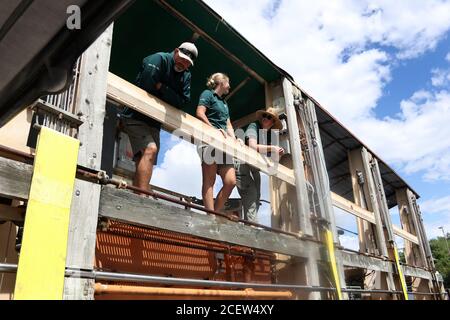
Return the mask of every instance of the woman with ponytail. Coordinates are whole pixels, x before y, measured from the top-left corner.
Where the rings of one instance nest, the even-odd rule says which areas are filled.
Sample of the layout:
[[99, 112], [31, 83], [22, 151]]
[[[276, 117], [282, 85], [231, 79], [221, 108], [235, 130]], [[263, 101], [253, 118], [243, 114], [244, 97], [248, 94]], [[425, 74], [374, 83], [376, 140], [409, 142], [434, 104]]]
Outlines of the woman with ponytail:
[[[202, 170], [203, 178], [202, 195], [205, 208], [211, 210], [219, 211], [223, 210], [224, 206], [236, 184], [236, 176], [232, 158], [227, 156], [220, 150], [216, 150], [210, 146], [206, 145], [200, 145], [199, 150], [200, 156], [202, 160]], [[230, 92], [230, 82], [228, 76], [222, 73], [216, 73], [209, 77], [206, 84], [208, 89], [201, 94], [196, 114], [198, 118], [208, 125], [220, 131], [226, 139], [230, 138], [235, 139], [234, 131], [230, 119], [228, 106], [224, 98]], [[213, 192], [217, 173], [222, 178], [223, 186], [219, 192], [214, 203], [214, 196]]]

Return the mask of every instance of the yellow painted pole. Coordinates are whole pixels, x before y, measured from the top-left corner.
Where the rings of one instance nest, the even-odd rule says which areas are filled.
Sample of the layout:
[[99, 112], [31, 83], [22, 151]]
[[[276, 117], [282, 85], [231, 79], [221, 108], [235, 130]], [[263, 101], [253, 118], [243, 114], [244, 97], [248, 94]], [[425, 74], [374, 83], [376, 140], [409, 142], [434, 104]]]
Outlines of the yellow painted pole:
[[337, 269], [337, 265], [336, 261], [334, 245], [333, 235], [331, 231], [327, 229], [325, 231], [327, 249], [332, 271], [333, 277], [335, 281], [336, 290], [337, 290], [338, 299], [341, 300], [343, 299], [339, 276]]
[[400, 279], [403, 292], [405, 300], [409, 300], [408, 294], [407, 292], [407, 288], [403, 271], [401, 267], [400, 262], [398, 251], [396, 246], [395, 244], [393, 248], [394, 250], [394, 255], [397, 269]]
[[23, 239], [20, 255], [14, 295], [14, 300], [59, 300], [63, 299], [64, 280], [68, 235], [70, 210], [75, 179], [79, 145], [79, 141], [50, 129], [42, 127], [39, 135], [34, 164], [34, 168], [25, 220]]

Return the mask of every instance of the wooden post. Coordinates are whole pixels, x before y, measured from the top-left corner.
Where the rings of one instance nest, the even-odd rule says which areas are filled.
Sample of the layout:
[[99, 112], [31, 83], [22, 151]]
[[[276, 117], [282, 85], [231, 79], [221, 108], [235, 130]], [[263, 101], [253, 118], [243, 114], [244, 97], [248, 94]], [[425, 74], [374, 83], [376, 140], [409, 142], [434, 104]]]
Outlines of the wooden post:
[[[364, 147], [349, 152], [349, 156], [350, 172], [352, 176], [352, 183], [355, 203], [360, 206], [374, 213], [375, 223], [373, 224], [358, 218], [358, 231], [361, 251], [373, 254], [378, 254], [388, 258], [387, 248], [381, 218], [380, 209], [376, 197], [375, 186], [370, 166], [370, 155]], [[393, 280], [392, 273], [386, 273], [376, 272], [367, 276], [365, 280], [365, 287], [368, 289], [385, 289], [394, 290], [395, 286]], [[375, 298], [386, 298], [386, 295], [371, 295]]]
[[[373, 212], [373, 211], [366, 199], [365, 194], [368, 193], [367, 187], [360, 183], [363, 172], [363, 164], [362, 160], [361, 149], [356, 149], [349, 152], [349, 165], [352, 183], [354, 203], [360, 207], [369, 211]], [[357, 218], [358, 232], [360, 251], [366, 253], [376, 254], [376, 246], [374, 233], [372, 228], [372, 224], [362, 219]]]
[[[102, 149], [103, 126], [105, 111], [107, 84], [112, 40], [113, 26], [112, 24], [91, 46], [82, 56], [78, 93], [76, 103], [76, 112], [81, 116], [84, 123], [80, 128], [78, 137], [82, 144], [79, 154], [78, 164], [96, 170], [100, 170]], [[67, 268], [92, 270], [94, 266], [98, 212], [101, 186], [77, 180], [75, 188], [70, 220], [68, 252], [66, 263]], [[66, 278], [64, 299], [93, 299], [94, 289], [92, 280], [88, 280], [72, 278]]]
[[291, 150], [293, 161], [295, 180], [296, 193], [298, 201], [297, 202], [297, 214], [299, 218], [299, 228], [302, 233], [306, 235], [313, 236], [313, 232], [310, 219], [310, 215], [309, 200], [303, 163], [303, 159], [301, 145], [297, 115], [294, 104], [294, 98], [292, 84], [288, 79], [284, 78], [282, 83], [283, 87], [283, 93], [285, 101], [285, 105], [287, 118], [290, 143]]
[[410, 265], [418, 266], [423, 267], [427, 267], [425, 252], [421, 246], [422, 242], [419, 236], [419, 232], [416, 218], [414, 212], [414, 208], [412, 207], [412, 203], [409, 199], [410, 195], [412, 194], [409, 189], [406, 188], [402, 189], [397, 189], [396, 194], [397, 202], [400, 214], [401, 224], [402, 222], [402, 228], [413, 235], [417, 236], [419, 244], [415, 244], [408, 241], [405, 242], [405, 254], [406, 262]]
[[[389, 257], [392, 260], [396, 260], [397, 264], [397, 269], [399, 289], [401, 285], [401, 287], [405, 295], [404, 299], [408, 298], [406, 293], [407, 289], [403, 270], [398, 270], [402, 268], [398, 259], [398, 252], [394, 236], [394, 230], [388, 206], [380, 171], [377, 158], [372, 157], [371, 164], [372, 178], [375, 188], [376, 200], [379, 204], [380, 214], [385, 233], [384, 234], [387, 240], [386, 245]], [[392, 283], [392, 287], [395, 288], [395, 283], [393, 279], [393, 276], [390, 272], [388, 279]]]
[[[296, 206], [294, 210], [298, 218], [298, 227], [301, 233], [309, 236], [314, 237], [314, 234], [310, 218], [310, 203], [307, 188], [300, 137], [299, 127], [298, 123], [300, 120], [297, 116], [294, 103], [293, 85], [286, 77], [282, 81], [283, 94], [285, 105], [291, 151], [295, 178]], [[308, 257], [305, 263], [305, 276], [307, 284], [315, 286], [320, 285], [320, 280], [317, 261], [320, 258], [311, 253]], [[308, 298], [316, 300], [321, 298], [321, 294], [317, 292], [311, 292]]]
[[[329, 182], [329, 178], [325, 162], [325, 157], [323, 149], [317, 117], [314, 103], [309, 99], [307, 99], [300, 114], [303, 124], [308, 145], [309, 152], [309, 156], [311, 160], [311, 167], [313, 174], [315, 192], [319, 206], [319, 212], [322, 218], [326, 219], [329, 224], [328, 227], [332, 234], [334, 243], [339, 243], [338, 235], [337, 232]], [[341, 257], [336, 250], [336, 262], [338, 275], [341, 288], [346, 288], [344, 268]], [[348, 296], [344, 294], [344, 299]]]
[[[406, 188], [396, 191], [397, 200], [402, 224], [409, 232], [417, 236], [418, 240], [418, 244], [416, 244], [405, 241], [405, 256], [407, 263], [415, 266], [419, 266], [427, 268], [434, 272], [434, 266], [430, 250], [429, 254], [426, 253], [429, 245], [425, 235], [419, 210], [416, 202], [416, 198], [412, 191]], [[412, 291], [427, 292], [440, 291], [436, 282], [438, 281], [416, 278], [413, 280], [412, 287]], [[415, 299], [427, 299], [427, 296], [419, 296]], [[432, 289], [436, 286], [435, 290]]]

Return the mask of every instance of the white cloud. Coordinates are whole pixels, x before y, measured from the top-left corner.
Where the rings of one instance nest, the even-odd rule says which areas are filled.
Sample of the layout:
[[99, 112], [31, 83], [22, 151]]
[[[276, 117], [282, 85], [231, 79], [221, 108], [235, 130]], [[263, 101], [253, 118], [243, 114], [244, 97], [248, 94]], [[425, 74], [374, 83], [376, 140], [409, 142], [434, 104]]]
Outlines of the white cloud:
[[432, 85], [436, 87], [442, 87], [448, 85], [450, 82], [450, 69], [446, 70], [440, 69], [433, 69], [432, 72]]
[[427, 236], [429, 240], [430, 239], [442, 236], [442, 231], [438, 228], [443, 226], [446, 232], [450, 232], [450, 195], [442, 197], [430, 199], [425, 201], [420, 201], [420, 206]]
[[421, 211], [425, 214], [433, 214], [446, 213], [444, 212], [450, 213], [450, 195], [440, 198], [427, 200], [420, 203]]
[[375, 118], [367, 118], [362, 121], [353, 123], [353, 130], [364, 137], [364, 141], [388, 162], [398, 165], [407, 173], [424, 172], [425, 180], [450, 180], [450, 128], [448, 124], [450, 120], [450, 91], [418, 91], [410, 98], [401, 102], [401, 113], [396, 117], [388, 117], [382, 120]]
[[442, 219], [438, 220], [430, 221], [428, 221], [424, 219], [424, 223], [427, 237], [430, 240], [439, 237], [443, 237], [443, 234], [441, 229], [438, 228], [443, 227], [446, 233], [450, 233], [450, 214], [448, 211], [447, 213], [443, 215]]
[[178, 139], [180, 142], [167, 151], [160, 166], [155, 167], [151, 183], [157, 186], [169, 189], [176, 192], [190, 196], [196, 196], [197, 198], [201, 198], [202, 175], [200, 159], [196, 151], [195, 146], [187, 142]]

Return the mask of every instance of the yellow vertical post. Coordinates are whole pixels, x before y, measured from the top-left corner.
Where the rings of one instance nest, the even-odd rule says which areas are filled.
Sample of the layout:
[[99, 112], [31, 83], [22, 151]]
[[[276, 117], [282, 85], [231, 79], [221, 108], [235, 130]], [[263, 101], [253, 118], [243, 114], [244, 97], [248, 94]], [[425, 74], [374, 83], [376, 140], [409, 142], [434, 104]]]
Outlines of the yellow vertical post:
[[334, 244], [333, 235], [331, 231], [327, 229], [325, 231], [327, 249], [330, 261], [331, 267], [332, 272], [335, 283], [336, 288], [339, 301], [343, 299], [339, 276], [337, 269], [337, 265], [336, 261]]
[[404, 296], [405, 300], [409, 300], [408, 296], [406, 283], [402, 268], [401, 268], [399, 256], [398, 251], [396, 245], [394, 245], [394, 254], [396, 265], [400, 280]]
[[42, 127], [39, 135], [34, 164], [34, 168], [25, 220], [23, 239], [20, 255], [14, 295], [14, 300], [59, 300], [63, 298], [64, 280], [70, 210], [75, 179], [79, 145], [79, 141], [47, 128]]

